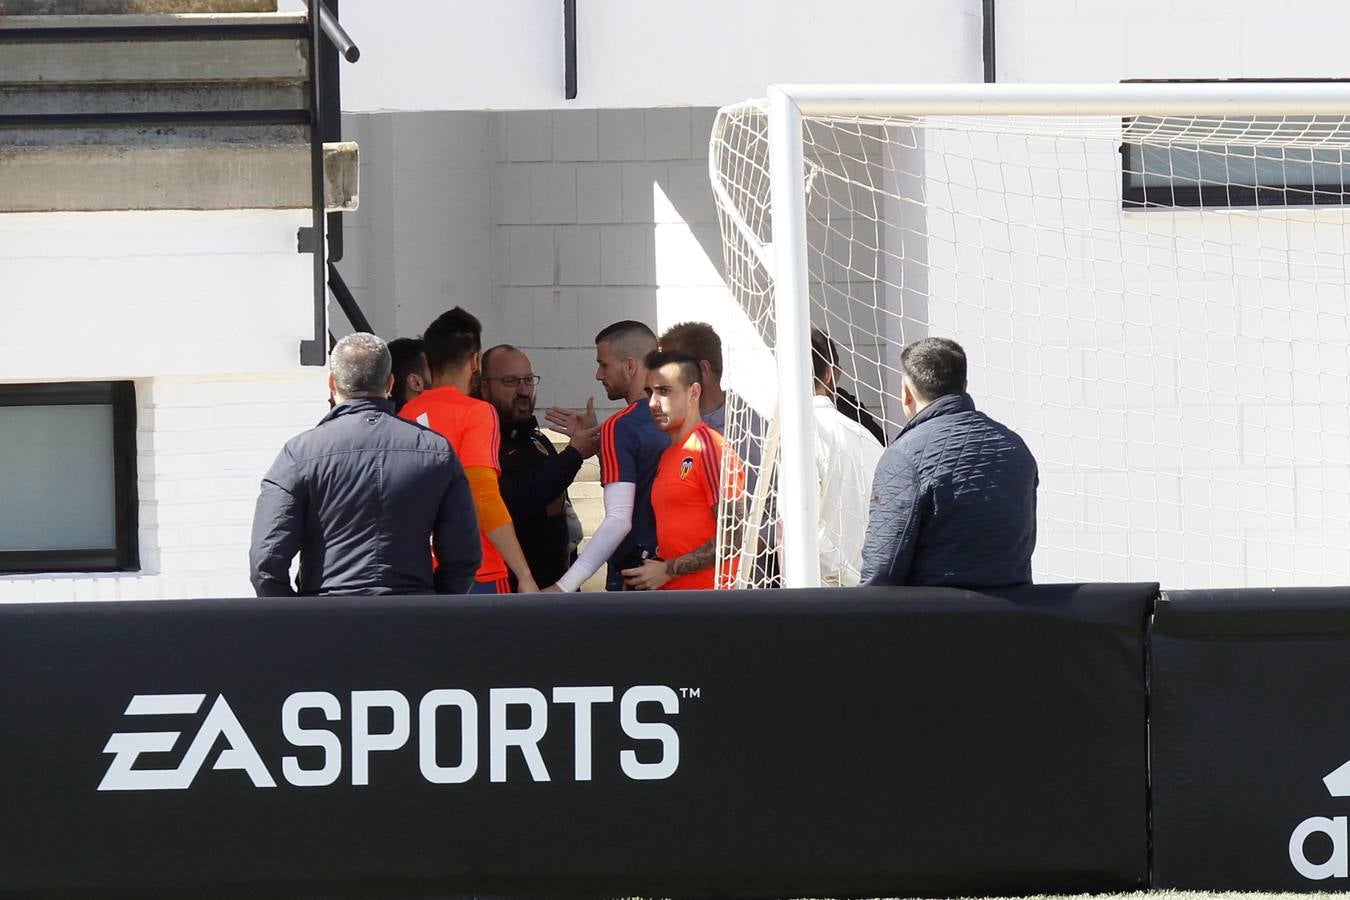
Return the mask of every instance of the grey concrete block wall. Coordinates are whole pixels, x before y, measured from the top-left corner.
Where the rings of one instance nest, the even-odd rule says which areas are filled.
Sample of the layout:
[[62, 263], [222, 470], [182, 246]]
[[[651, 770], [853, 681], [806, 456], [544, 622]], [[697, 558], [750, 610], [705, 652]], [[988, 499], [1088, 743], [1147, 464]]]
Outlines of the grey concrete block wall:
[[[541, 376], [540, 402], [581, 406], [589, 395], [603, 408], [613, 408], [595, 384], [592, 337], [604, 325], [622, 318], [637, 318], [659, 328], [658, 296], [662, 289], [710, 281], [689, 276], [674, 245], [661, 255], [669, 264], [658, 268], [659, 226], [688, 226], [709, 256], [697, 269], [721, 271], [720, 240], [707, 234], [716, 231], [715, 209], [706, 171], [706, 150], [714, 109], [662, 109], [505, 112], [494, 116], [496, 158], [492, 165], [494, 286], [500, 312], [500, 339], [525, 347]], [[708, 289], [724, 290], [720, 277]]]
[[[661, 290], [722, 292], [720, 241], [705, 162], [715, 109], [669, 109], [391, 113], [347, 116], [346, 136], [361, 143], [362, 206], [346, 218], [347, 252], [339, 266], [376, 330], [388, 337], [417, 334], [440, 312], [458, 303], [483, 319], [486, 343], [510, 342], [524, 348], [542, 376], [539, 404], [583, 405], [589, 396], [603, 409], [615, 409], [595, 384], [593, 336], [603, 326], [621, 318], [639, 318], [657, 330]], [[333, 304], [333, 333], [346, 334], [346, 323]]]

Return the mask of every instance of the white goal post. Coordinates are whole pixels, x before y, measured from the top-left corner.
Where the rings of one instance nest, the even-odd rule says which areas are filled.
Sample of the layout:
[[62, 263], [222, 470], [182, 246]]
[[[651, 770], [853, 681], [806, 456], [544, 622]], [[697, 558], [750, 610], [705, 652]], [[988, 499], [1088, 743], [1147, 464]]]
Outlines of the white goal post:
[[[890, 440], [904, 425], [896, 403], [900, 348], [928, 333], [955, 338], [970, 354], [976, 405], [1023, 433], [1042, 466], [1037, 580], [1161, 580], [1167, 588], [1344, 582], [1350, 568], [1350, 417], [1336, 410], [1350, 400], [1347, 186], [1350, 157], [1350, 82], [1220, 82], [1051, 85], [777, 85], [767, 97], [721, 110], [710, 143], [709, 168], [722, 226], [726, 275], [741, 315], [757, 324], [766, 347], [727, 355], [729, 386], [774, 382], [773, 400], [728, 413], [727, 436], [733, 447], [758, 440], [748, 528], [722, 530], [719, 557], [739, 557], [740, 585], [819, 586], [822, 528], [818, 509], [810, 329], [817, 324], [839, 344], [845, 386], [872, 410]], [[747, 424], [746, 415], [769, 419], [769, 428]], [[838, 527], [856, 533], [866, 522], [848, 521]]]

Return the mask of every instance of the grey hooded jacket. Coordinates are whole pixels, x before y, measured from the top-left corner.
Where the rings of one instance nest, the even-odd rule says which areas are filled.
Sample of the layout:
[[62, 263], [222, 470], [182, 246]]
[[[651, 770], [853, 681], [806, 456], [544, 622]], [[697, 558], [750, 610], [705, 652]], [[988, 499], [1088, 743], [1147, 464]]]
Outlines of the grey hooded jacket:
[[917, 414], [884, 452], [874, 477], [868, 524], [862, 555], [861, 583], [987, 587], [1029, 583], [1036, 532], [1037, 463], [1024, 441], [1012, 430], [976, 410], [972, 398], [965, 393], [942, 396]]
[[[467, 591], [481, 562], [481, 542], [470, 487], [458, 458], [445, 438], [423, 426], [394, 417], [392, 400], [359, 398], [340, 403], [314, 428], [288, 441], [263, 479], [254, 517], [250, 554], [250, 577], [258, 596], [461, 593]], [[290, 584], [290, 563], [298, 551], [301, 557], [297, 589]], [[434, 575], [430, 547], [434, 545], [438, 565]]]

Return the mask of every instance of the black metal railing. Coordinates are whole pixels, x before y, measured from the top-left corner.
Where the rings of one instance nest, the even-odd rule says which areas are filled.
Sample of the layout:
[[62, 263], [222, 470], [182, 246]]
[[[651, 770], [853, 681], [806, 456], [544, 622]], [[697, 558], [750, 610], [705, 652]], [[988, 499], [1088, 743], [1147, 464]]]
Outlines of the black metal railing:
[[333, 263], [342, 259], [343, 248], [341, 212], [326, 215], [324, 143], [341, 140], [340, 61], [357, 62], [361, 52], [337, 19], [338, 0], [309, 0], [309, 22], [256, 22], [241, 24], [210, 24], [191, 22], [167, 24], [0, 27], [0, 46], [20, 43], [233, 40], [244, 41], [277, 39], [302, 40], [307, 44], [309, 100], [308, 108], [218, 109], [178, 111], [106, 111], [0, 114], [0, 128], [65, 128], [221, 125], [243, 127], [306, 126], [310, 129], [312, 229], [301, 229], [298, 250], [314, 254], [314, 338], [300, 342], [300, 360], [303, 365], [325, 365], [329, 344], [326, 324], [327, 292], [330, 285], [341, 309], [356, 330], [371, 331], [370, 324]]
[[370, 325], [337, 270], [330, 262], [342, 259], [342, 226], [340, 213], [329, 214], [325, 229], [325, 179], [323, 147], [326, 140], [341, 140], [341, 119], [338, 56], [354, 63], [360, 56], [359, 50], [324, 0], [309, 0], [309, 77], [311, 124], [311, 179], [313, 220], [310, 240], [301, 239], [301, 248], [313, 253], [314, 302], [314, 338], [300, 342], [301, 365], [320, 366], [325, 365], [331, 340], [327, 327], [327, 294], [330, 284], [342, 310], [357, 331], [371, 331]]

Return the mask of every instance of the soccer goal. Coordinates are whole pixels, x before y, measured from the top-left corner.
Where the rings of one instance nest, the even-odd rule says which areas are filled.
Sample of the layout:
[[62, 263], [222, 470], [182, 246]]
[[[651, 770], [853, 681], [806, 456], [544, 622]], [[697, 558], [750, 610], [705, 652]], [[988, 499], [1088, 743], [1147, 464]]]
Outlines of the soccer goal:
[[[740, 317], [753, 323], [759, 340], [728, 347], [724, 381], [750, 400], [728, 411], [727, 437], [754, 465], [742, 528], [723, 527], [720, 554], [739, 556], [739, 585], [817, 585], [821, 528], [817, 508], [809, 328], [818, 326], [838, 345], [843, 388], [866, 408], [892, 440], [901, 430], [899, 350], [925, 335], [951, 337], [966, 347], [975, 405], [1023, 434], [1040, 463], [1037, 581], [1157, 580], [1172, 588], [1350, 583], [1350, 297], [1347, 292], [1350, 83], [1222, 83], [1063, 85], [787, 86], [719, 111], [708, 160], [722, 229], [725, 272]], [[849, 520], [834, 527], [862, 530], [866, 522]]]

